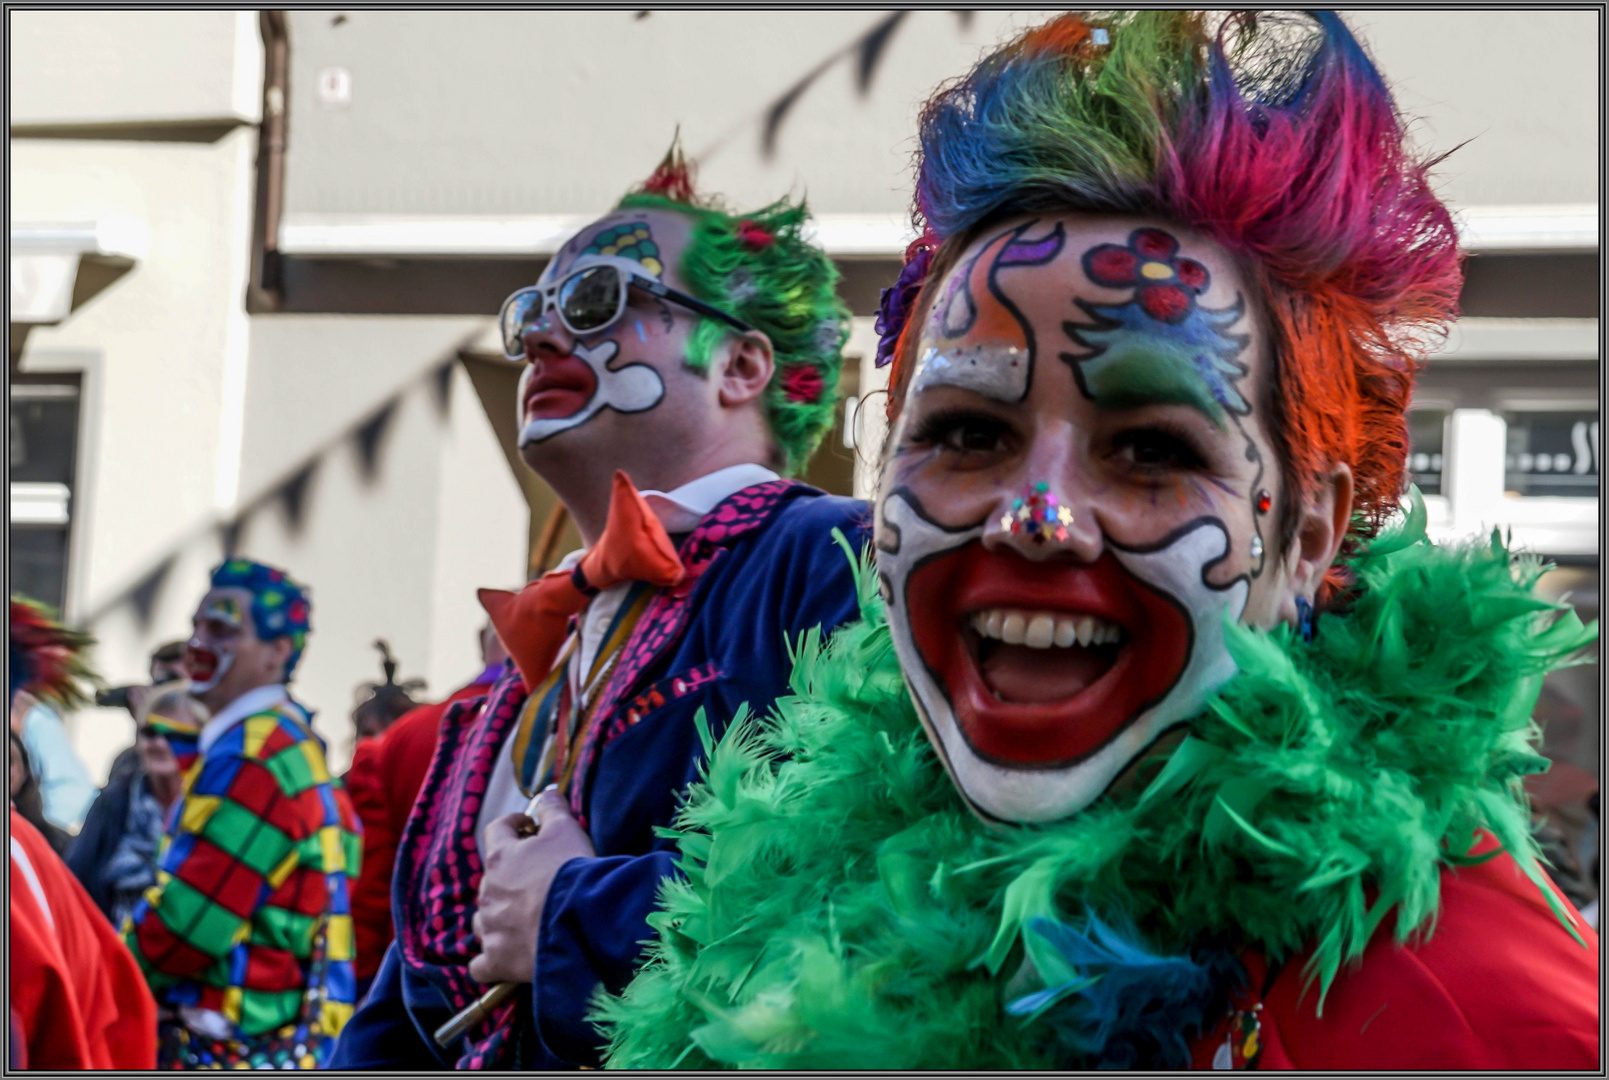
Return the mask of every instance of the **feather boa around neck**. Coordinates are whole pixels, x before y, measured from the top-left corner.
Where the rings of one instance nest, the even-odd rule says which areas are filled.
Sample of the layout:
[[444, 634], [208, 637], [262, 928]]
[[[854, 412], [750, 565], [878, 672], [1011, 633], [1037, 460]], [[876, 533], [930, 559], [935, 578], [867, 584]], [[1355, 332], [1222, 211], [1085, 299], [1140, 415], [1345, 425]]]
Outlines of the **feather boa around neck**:
[[[1312, 948], [1306, 975], [1325, 993], [1343, 965], [1356, 959], [1389, 912], [1399, 940], [1433, 931], [1442, 866], [1466, 863], [1478, 829], [1493, 833], [1540, 889], [1543, 883], [1520, 778], [1545, 769], [1530, 716], [1543, 677], [1597, 636], [1570, 611], [1533, 594], [1541, 563], [1511, 556], [1500, 542], [1441, 548], [1425, 539], [1423, 502], [1412, 501], [1407, 519], [1353, 559], [1358, 591], [1349, 612], [1319, 616], [1315, 641], [1304, 646], [1287, 627], [1264, 633], [1237, 627], [1228, 640], [1240, 673], [1219, 691], [1173, 751], [1142, 762], [1138, 782], [1061, 824], [991, 829], [966, 811], [923, 733], [906, 692], [869, 567], [861, 563], [861, 619], [823, 642], [813, 633], [800, 642], [790, 695], [766, 718], [740, 717], [715, 747], [674, 828], [686, 878], [666, 880], [647, 964], [622, 997], [597, 1001], [612, 1067], [938, 1069], [1074, 1068], [1114, 1063], [1090, 987], [1120, 982], [1075, 958], [1103, 950], [1164, 971], [1212, 946], [1253, 945], [1277, 962]], [[1047, 955], [1072, 924], [1079, 954]], [[1190, 1009], [1160, 1004], [1172, 1024], [1202, 1011], [1199, 998]], [[1048, 1007], [1065, 998], [1086, 1002], [1083, 1011]], [[1119, 941], [1111, 926], [1131, 927], [1137, 943]]]

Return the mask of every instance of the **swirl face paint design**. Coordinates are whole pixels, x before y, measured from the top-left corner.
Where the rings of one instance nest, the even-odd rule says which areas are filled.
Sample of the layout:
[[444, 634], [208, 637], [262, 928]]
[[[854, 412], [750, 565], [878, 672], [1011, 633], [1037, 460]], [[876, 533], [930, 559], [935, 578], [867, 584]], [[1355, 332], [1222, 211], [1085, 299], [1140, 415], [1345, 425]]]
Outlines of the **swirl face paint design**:
[[[1026, 823], [1058, 821], [1089, 806], [1167, 730], [1189, 720], [1236, 670], [1224, 642], [1226, 623], [1246, 619], [1259, 592], [1260, 549], [1248, 567], [1244, 544], [1261, 524], [1250, 500], [1264, 477], [1247, 336], [1234, 334], [1244, 313], [1234, 266], [1217, 253], [1189, 258], [1163, 229], [1125, 227], [1117, 244], [1109, 226], [1071, 216], [1020, 223], [978, 241], [943, 283], [926, 318], [880, 490], [876, 536], [879, 583], [903, 673], [929, 737], [967, 803], [988, 821]], [[1036, 545], [1013, 525], [1011, 499], [1033, 481], [1058, 494], [1058, 543]], [[1062, 331], [1085, 351], [1058, 364], [1036, 364], [1037, 354]], [[1222, 308], [1199, 305], [1211, 284], [1210, 264], [1231, 302]], [[1091, 239], [1081, 252], [1066, 239], [1081, 233]], [[1107, 291], [1122, 288], [1123, 302], [1105, 302]], [[1066, 321], [1080, 309], [1094, 322]]]
[[521, 375], [517, 397], [521, 427], [518, 446], [538, 443], [583, 424], [606, 408], [627, 414], [645, 411], [657, 405], [666, 392], [660, 373], [646, 363], [631, 363], [616, 369], [608, 365], [619, 352], [619, 343], [606, 339], [592, 348], [577, 342], [569, 355], [545, 359], [540, 367], [527, 365]]
[[[979, 543], [985, 523], [961, 530], [946, 529], [927, 516], [909, 490], [900, 489], [883, 500], [878, 565], [895, 646], [922, 721], [958, 787], [971, 805], [987, 818], [1015, 822], [1051, 822], [1080, 811], [1104, 791], [1113, 778], [1164, 731], [1198, 712], [1211, 691], [1234, 674], [1235, 667], [1223, 645], [1224, 619], [1239, 619], [1249, 587], [1243, 578], [1217, 589], [1206, 582], [1207, 571], [1228, 552], [1228, 535], [1220, 521], [1201, 518], [1151, 550], [1112, 549], [1093, 565], [1064, 564], [1052, 570], [1011, 555], [991, 554]], [[987, 687], [983, 669], [993, 644], [968, 624], [975, 612], [1003, 608], [1063, 611], [1070, 620], [1090, 619], [1122, 630], [1119, 642], [1063, 651], [1090, 654], [1066, 661], [1087, 668], [1068, 677], [1089, 682], [1070, 696], [1043, 702], [1004, 702]]]

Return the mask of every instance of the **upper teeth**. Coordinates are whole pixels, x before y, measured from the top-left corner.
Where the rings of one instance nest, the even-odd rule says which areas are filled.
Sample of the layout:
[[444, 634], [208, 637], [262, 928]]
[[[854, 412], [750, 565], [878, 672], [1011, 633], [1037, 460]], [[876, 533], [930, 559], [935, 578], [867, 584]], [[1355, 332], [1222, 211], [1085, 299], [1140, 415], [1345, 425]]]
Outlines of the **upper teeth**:
[[1090, 615], [1078, 616], [1049, 612], [1040, 612], [1005, 609], [993, 609], [974, 613], [970, 623], [980, 636], [1037, 649], [1108, 644], [1120, 641], [1124, 633], [1120, 626]]

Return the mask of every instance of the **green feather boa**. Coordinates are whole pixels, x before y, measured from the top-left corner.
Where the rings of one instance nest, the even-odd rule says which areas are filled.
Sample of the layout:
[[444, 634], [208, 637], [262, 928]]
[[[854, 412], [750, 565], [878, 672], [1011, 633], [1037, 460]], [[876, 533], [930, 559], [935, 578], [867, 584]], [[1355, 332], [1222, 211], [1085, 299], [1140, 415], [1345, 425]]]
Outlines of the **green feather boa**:
[[1241, 672], [1220, 690], [1174, 751], [1141, 762], [1139, 782], [1053, 827], [989, 828], [965, 810], [913, 713], [868, 566], [861, 562], [862, 622], [800, 643], [791, 689], [769, 718], [740, 717], [710, 753], [705, 781], [693, 788], [675, 829], [686, 879], [666, 881], [648, 964], [620, 998], [597, 1000], [612, 1067], [939, 1069], [1066, 1068], [1040, 1018], [1007, 1016], [1004, 1002], [1041, 984], [1022, 963], [1024, 927], [1037, 916], [1077, 923], [1085, 912], [1131, 922], [1157, 951], [1181, 952], [1205, 940], [1250, 943], [1278, 962], [1312, 946], [1307, 972], [1326, 992], [1342, 966], [1355, 959], [1392, 909], [1399, 941], [1434, 929], [1441, 866], [1465, 863], [1477, 829], [1490, 830], [1540, 888], [1543, 882], [1520, 778], [1545, 769], [1530, 716], [1543, 676], [1597, 636], [1567, 609], [1538, 598], [1531, 589], [1544, 567], [1533, 558], [1512, 558], [1495, 534], [1488, 545], [1438, 547], [1425, 539], [1423, 505], [1415, 499], [1404, 524], [1381, 536], [1352, 563], [1359, 591], [1350, 612], [1320, 616], [1315, 641], [1304, 646], [1289, 629], [1233, 631], [1228, 643]]

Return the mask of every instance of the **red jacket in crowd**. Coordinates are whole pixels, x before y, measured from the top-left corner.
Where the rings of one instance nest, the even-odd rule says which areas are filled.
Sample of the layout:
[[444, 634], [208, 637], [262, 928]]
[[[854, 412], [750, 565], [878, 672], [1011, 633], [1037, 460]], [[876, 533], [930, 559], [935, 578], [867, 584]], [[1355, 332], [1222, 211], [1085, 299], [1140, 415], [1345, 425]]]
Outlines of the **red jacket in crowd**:
[[23, 1046], [15, 1064], [31, 1069], [153, 1069], [156, 1063], [157, 1005], [137, 965], [119, 935], [42, 835], [12, 808], [10, 815], [10, 995], [14, 1035], [19, 1028]]
[[478, 679], [440, 702], [419, 706], [402, 715], [379, 737], [359, 741], [345, 783], [364, 830], [362, 871], [351, 898], [355, 943], [354, 975], [361, 981], [374, 975], [394, 935], [391, 902], [392, 873], [401, 832], [431, 764], [443, 715], [452, 703], [486, 694], [489, 683]]

